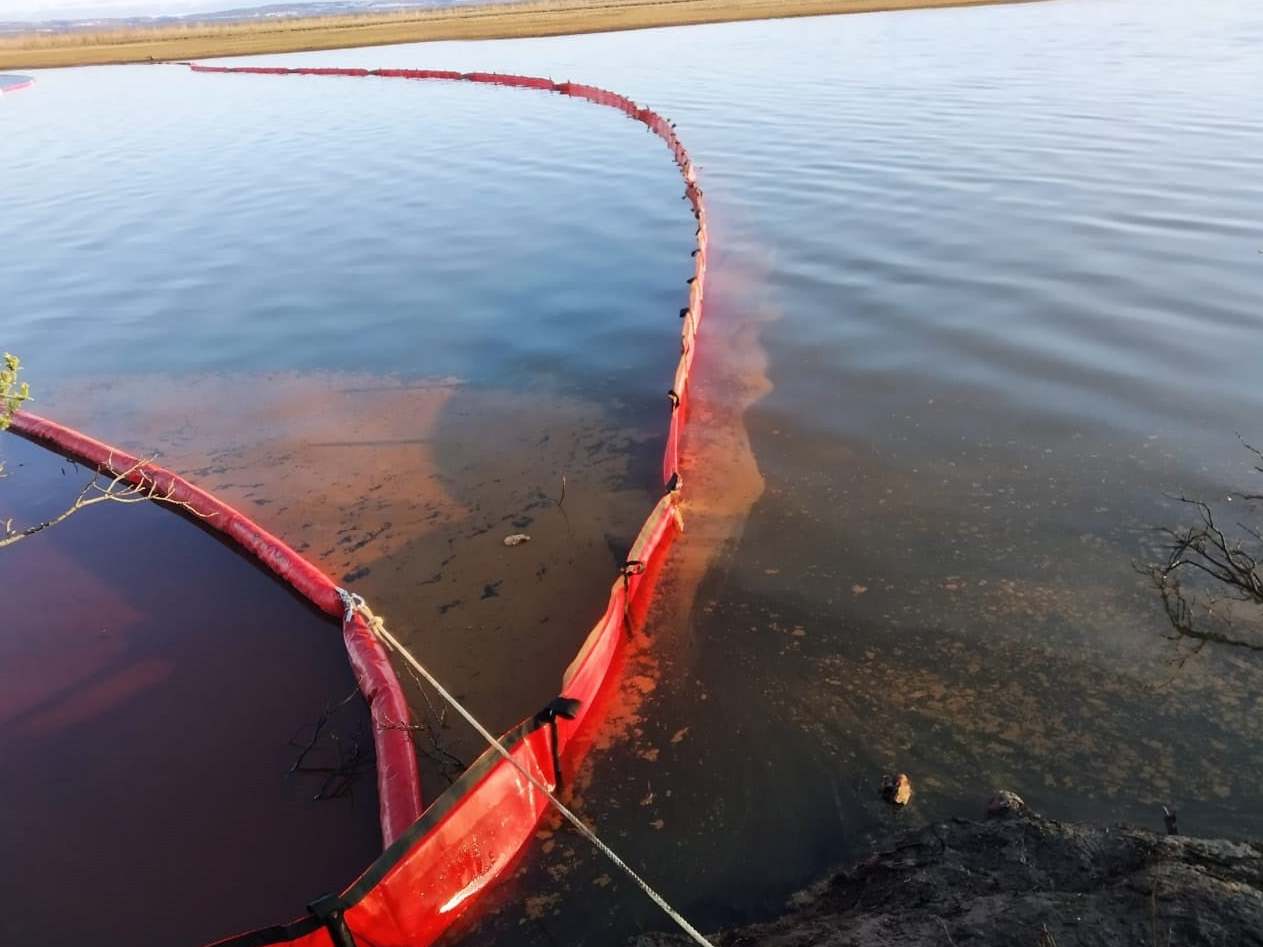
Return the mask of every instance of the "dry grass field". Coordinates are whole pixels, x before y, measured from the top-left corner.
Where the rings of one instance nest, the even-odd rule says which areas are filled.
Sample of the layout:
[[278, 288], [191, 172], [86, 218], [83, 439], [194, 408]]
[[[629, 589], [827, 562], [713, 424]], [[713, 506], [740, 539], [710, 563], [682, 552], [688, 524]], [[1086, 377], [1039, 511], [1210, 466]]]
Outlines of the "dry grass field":
[[112, 31], [17, 35], [0, 39], [0, 69], [29, 68], [196, 59], [446, 40], [465, 40], [560, 35], [715, 22], [936, 7], [967, 6], [1028, 0], [528, 0], [522, 2], [355, 16], [301, 18], [124, 29]]

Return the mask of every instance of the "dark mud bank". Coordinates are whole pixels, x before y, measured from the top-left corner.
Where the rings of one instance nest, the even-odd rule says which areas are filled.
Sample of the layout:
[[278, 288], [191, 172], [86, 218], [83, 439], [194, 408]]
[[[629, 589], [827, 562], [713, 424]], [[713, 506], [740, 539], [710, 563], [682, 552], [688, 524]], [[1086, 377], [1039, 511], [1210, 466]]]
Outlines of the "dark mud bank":
[[[959, 947], [964, 944], [1045, 947], [1124, 945], [1226, 945], [1263, 945], [1263, 843], [1159, 835], [1139, 828], [1056, 822], [1020, 806], [997, 805], [985, 821], [954, 820], [899, 834], [865, 860], [793, 897], [787, 915], [768, 923], [723, 932], [712, 938], [717, 947], [845, 947], [880, 944], [886, 947]], [[665, 947], [689, 943], [674, 936], [640, 937], [635, 947]]]

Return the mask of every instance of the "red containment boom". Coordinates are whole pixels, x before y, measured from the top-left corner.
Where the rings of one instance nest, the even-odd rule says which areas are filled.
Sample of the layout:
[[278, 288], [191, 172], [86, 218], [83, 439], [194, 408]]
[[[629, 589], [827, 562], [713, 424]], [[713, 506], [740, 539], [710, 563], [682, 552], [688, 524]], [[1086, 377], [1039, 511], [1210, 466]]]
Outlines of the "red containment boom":
[[0, 95], [12, 93], [28, 89], [34, 85], [34, 79], [28, 76], [9, 74], [0, 74]]
[[[457, 781], [422, 811], [418, 767], [408, 732], [398, 725], [410, 719], [407, 703], [382, 643], [358, 612], [344, 610], [343, 593], [327, 575], [250, 518], [172, 472], [36, 415], [18, 412], [11, 430], [115, 476], [126, 472], [131, 482], [154, 486], [156, 494], [182, 504], [328, 614], [341, 620], [348, 656], [373, 718], [384, 853], [345, 891], [313, 902], [307, 915], [291, 923], [238, 935], [219, 942], [217, 947], [259, 947], [276, 944], [333, 947], [423, 947], [432, 943], [502, 874], [531, 838], [549, 801], [507, 761], [489, 748]], [[708, 249], [706, 208], [693, 163], [668, 120], [621, 95], [591, 86], [530, 76], [436, 70], [189, 66], [194, 72], [462, 81], [540, 90], [582, 99], [617, 110], [643, 124], [666, 143], [679, 167], [697, 224], [694, 274], [689, 283], [687, 306], [681, 309], [681, 352], [668, 394], [670, 416], [662, 471], [665, 491], [644, 522], [611, 589], [606, 610], [563, 675], [557, 699], [500, 738], [516, 763], [551, 790], [558, 790], [588, 744], [577, 735], [596, 715], [597, 699], [611, 677], [633, 605], [642, 607], [652, 592], [652, 571], [681, 527], [679, 508], [683, 487], [679, 472], [680, 440], [687, 413], [689, 376], [704, 308]]]

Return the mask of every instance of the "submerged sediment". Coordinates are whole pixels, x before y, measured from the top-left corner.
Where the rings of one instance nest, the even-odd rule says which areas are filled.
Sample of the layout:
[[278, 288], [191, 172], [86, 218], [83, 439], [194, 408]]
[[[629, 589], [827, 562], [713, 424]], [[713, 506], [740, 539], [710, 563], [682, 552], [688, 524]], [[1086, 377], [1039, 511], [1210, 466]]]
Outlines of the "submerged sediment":
[[[979, 821], [956, 819], [897, 834], [868, 857], [791, 898], [788, 913], [773, 921], [723, 932], [712, 938], [717, 947], [847, 947], [876, 944], [886, 947], [940, 947], [946, 945], [1026, 945], [1030, 947], [1132, 945], [1228, 947], [1263, 945], [1263, 842], [1160, 835], [1142, 828], [1059, 822], [1018, 806]], [[688, 942], [672, 935], [639, 937], [635, 947], [665, 947]]]

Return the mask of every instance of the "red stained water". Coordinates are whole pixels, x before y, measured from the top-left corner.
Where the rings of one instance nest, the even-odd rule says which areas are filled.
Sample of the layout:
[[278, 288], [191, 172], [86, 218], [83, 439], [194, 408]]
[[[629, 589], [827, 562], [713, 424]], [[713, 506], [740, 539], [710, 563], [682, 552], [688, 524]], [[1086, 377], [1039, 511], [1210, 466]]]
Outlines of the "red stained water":
[[[320, 714], [354, 688], [337, 628], [221, 543], [181, 517], [148, 504], [126, 507], [109, 504], [82, 511], [64, 524], [0, 551], [0, 581], [5, 603], [0, 626], [0, 851], [6, 904], [22, 906], [0, 914], [0, 944], [195, 944], [298, 915], [309, 900], [345, 885], [375, 856], [380, 843], [370, 758], [350, 797], [314, 802], [325, 776], [287, 773]], [[10, 435], [0, 441], [10, 474], [0, 485], [0, 514], [30, 523], [63, 508], [87, 478], [85, 472]], [[335, 713], [307, 763], [326, 767], [335, 761], [330, 735], [370, 748], [367, 714], [358, 696]]]

